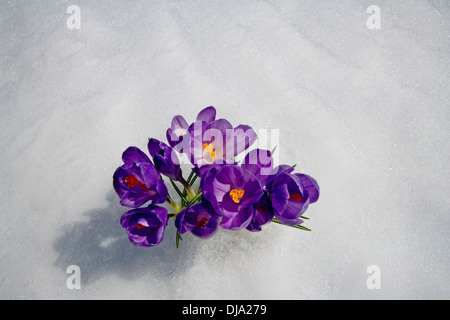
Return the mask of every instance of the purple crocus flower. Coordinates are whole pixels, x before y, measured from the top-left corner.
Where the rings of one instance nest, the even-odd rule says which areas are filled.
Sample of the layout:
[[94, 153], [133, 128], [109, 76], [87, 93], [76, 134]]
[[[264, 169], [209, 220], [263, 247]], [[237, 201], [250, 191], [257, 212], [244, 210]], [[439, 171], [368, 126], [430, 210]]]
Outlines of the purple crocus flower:
[[252, 219], [246, 229], [253, 232], [261, 231], [261, 226], [268, 223], [272, 221], [274, 217], [274, 213], [273, 208], [271, 202], [267, 193], [264, 193], [258, 202], [254, 206], [254, 213]]
[[175, 225], [180, 234], [183, 234], [188, 231], [198, 237], [206, 239], [211, 237], [217, 230], [219, 223], [221, 217], [216, 214], [211, 210], [207, 209], [208, 204], [204, 205], [206, 204], [199, 202], [185, 208], [176, 215]]
[[153, 205], [149, 205], [148, 207], [133, 209], [124, 213], [121, 218], [120, 223], [125, 229], [130, 241], [135, 245], [142, 247], [152, 247], [160, 243], [163, 239], [168, 220], [168, 213], [166, 208]]
[[294, 170], [285, 165], [284, 167], [275, 169], [279, 172], [269, 178], [267, 184], [266, 189], [270, 196], [276, 219], [284, 224], [292, 226], [301, 224], [304, 221], [300, 218], [307, 209], [310, 204], [316, 202], [319, 197], [319, 187], [316, 181], [311, 177], [307, 175], [298, 173], [296, 174], [290, 174]]
[[189, 125], [186, 121], [183, 116], [177, 115], [172, 119], [171, 126], [166, 132], [166, 137], [168, 142], [171, 147], [180, 152], [186, 152], [185, 147], [189, 146], [189, 138], [186, 142], [184, 139], [188, 131]]
[[[166, 137], [169, 145], [177, 151], [183, 153], [189, 153], [190, 147], [190, 140], [189, 125], [183, 116], [177, 115], [172, 119], [171, 126], [166, 132]], [[215, 120], [216, 112], [215, 108], [213, 106], [209, 106], [200, 111], [195, 120], [207, 124]]]
[[190, 149], [190, 160], [194, 166], [200, 167], [204, 165], [228, 163], [235, 157], [251, 146], [255, 142], [257, 137], [256, 133], [251, 127], [244, 125], [240, 125], [234, 128], [228, 120], [224, 119], [219, 119], [208, 123], [201, 121], [195, 121], [189, 128], [189, 133], [191, 138]]
[[221, 226], [226, 229], [238, 230], [247, 227], [253, 217], [254, 211], [254, 205], [264, 193], [260, 183], [256, 177], [248, 171], [236, 165], [223, 165], [221, 168], [213, 167], [203, 174], [201, 183], [202, 195], [202, 202], [210, 202], [212, 210], [222, 217]]
[[116, 192], [120, 198], [120, 203], [124, 206], [133, 208], [137, 208], [149, 201], [156, 204], [165, 202], [168, 194], [168, 190], [164, 183], [160, 178], [159, 173], [146, 154], [136, 147], [129, 147], [123, 152], [122, 159], [124, 164], [116, 170], [113, 176], [113, 185]]
[[160, 141], [153, 138], [148, 141], [148, 148], [149, 152], [153, 159], [154, 164], [158, 171], [162, 174], [174, 180], [179, 180], [182, 173], [178, 157], [175, 151], [171, 147]]

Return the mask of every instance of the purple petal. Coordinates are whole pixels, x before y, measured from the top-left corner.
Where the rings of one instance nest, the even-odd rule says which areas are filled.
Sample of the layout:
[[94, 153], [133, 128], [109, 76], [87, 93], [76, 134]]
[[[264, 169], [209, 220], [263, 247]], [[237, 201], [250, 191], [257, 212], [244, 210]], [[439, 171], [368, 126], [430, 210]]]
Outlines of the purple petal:
[[274, 216], [273, 208], [269, 198], [265, 192], [257, 204], [253, 207], [255, 208], [252, 220], [246, 228], [248, 230], [254, 232], [261, 231], [261, 226], [271, 222]]
[[181, 175], [181, 168], [179, 164], [177, 164], [173, 163], [170, 159], [170, 157], [166, 158], [160, 155], [161, 154], [156, 154], [153, 158], [156, 167], [160, 173], [176, 181], [180, 179]]
[[156, 183], [156, 190], [158, 197], [151, 202], [155, 204], [163, 203], [167, 200], [168, 192], [168, 190], [163, 180], [159, 179]]
[[314, 203], [318, 200], [320, 193], [320, 189], [318, 184], [317, 181], [308, 175], [299, 173], [297, 174], [293, 174], [299, 178], [305, 190], [308, 192], [309, 198], [310, 203]]
[[156, 168], [153, 164], [149, 162], [150, 163], [142, 163], [140, 166], [140, 173], [143, 179], [146, 186], [149, 187], [156, 183], [156, 182], [159, 178], [159, 174]]
[[252, 206], [257, 202], [258, 202], [263, 193], [263, 190], [260, 183], [256, 178], [253, 178], [245, 184], [244, 188], [245, 192], [243, 197], [241, 200], [240, 205], [243, 206]]
[[224, 165], [219, 171], [216, 176], [216, 180], [221, 183], [227, 185], [232, 186], [233, 189], [243, 187], [243, 183], [244, 173], [243, 169], [237, 166], [231, 165]]
[[219, 119], [209, 123], [206, 127], [206, 131], [208, 130], [212, 130], [214, 129], [220, 131], [225, 138], [227, 131], [228, 130], [233, 129], [233, 127], [231, 123], [228, 120], [224, 119]]
[[133, 147], [129, 147], [123, 152], [122, 157], [123, 162], [127, 164], [130, 163], [146, 162], [150, 162], [150, 160], [148, 156], [138, 148], [131, 146]]
[[144, 208], [140, 208], [131, 210], [124, 213], [121, 218], [121, 224], [125, 229], [130, 241], [131, 242], [136, 245], [144, 247], [151, 247], [160, 243], [164, 237], [164, 233], [168, 218], [167, 210], [162, 207], [151, 206]]
[[148, 145], [147, 146], [151, 157], [153, 157], [166, 147], [168, 147], [166, 144], [156, 139], [152, 138], [148, 141]]
[[257, 137], [256, 133], [250, 126], [246, 125], [240, 125], [235, 128], [227, 132], [226, 141], [226, 154], [228, 158], [235, 157], [247, 149], [256, 141]]
[[183, 233], [187, 232], [186, 226], [186, 222], [184, 221], [184, 217], [187, 210], [187, 208], [185, 208], [179, 212], [176, 216], [175, 221], [175, 225], [177, 229], [180, 234], [185, 234]]
[[289, 173], [293, 172], [295, 168], [291, 166], [287, 165], [280, 165], [276, 167], [273, 170], [272, 174], [283, 173]]
[[176, 115], [172, 120], [171, 124], [171, 128], [174, 132], [175, 131], [179, 129], [187, 130], [189, 126], [189, 125], [182, 115]]
[[254, 209], [253, 206], [250, 206], [245, 208], [241, 208], [233, 218], [224, 217], [222, 218], [222, 222], [221, 224], [222, 228], [232, 230], [239, 230], [244, 228], [247, 227], [251, 220], [253, 216]]
[[151, 196], [148, 194], [143, 192], [141, 193], [135, 192], [125, 191], [121, 199], [120, 200], [120, 205], [132, 208], [137, 208], [141, 206], [150, 200]]
[[241, 164], [241, 168], [245, 169], [254, 175], [262, 183], [260, 184], [264, 186], [270, 174], [272, 173], [273, 161], [270, 151], [261, 149], [254, 149], [248, 153]]
[[119, 197], [122, 197], [125, 192], [126, 192], [126, 188], [124, 186], [122, 182], [128, 174], [128, 171], [127, 171], [121, 167], [117, 168], [113, 175], [113, 186], [116, 192]]
[[274, 189], [271, 194], [271, 198], [273, 207], [276, 212], [283, 212], [285, 209], [287, 204], [287, 200], [289, 197], [289, 193], [286, 184], [283, 184]]
[[209, 106], [200, 111], [198, 115], [197, 116], [196, 121], [203, 121], [207, 123], [208, 124], [213, 121], [215, 120], [216, 114], [216, 110], [213, 106]]

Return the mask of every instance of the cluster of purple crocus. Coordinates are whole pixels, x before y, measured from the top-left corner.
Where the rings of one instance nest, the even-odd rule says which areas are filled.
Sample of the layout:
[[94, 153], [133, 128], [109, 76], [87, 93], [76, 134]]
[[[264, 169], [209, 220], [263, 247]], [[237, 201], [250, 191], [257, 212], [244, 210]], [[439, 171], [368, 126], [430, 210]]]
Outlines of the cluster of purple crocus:
[[[177, 248], [182, 234], [188, 232], [200, 238], [208, 238], [214, 235], [219, 228], [234, 230], [246, 229], [253, 232], [260, 231], [263, 225], [273, 222], [295, 227], [304, 230], [311, 230], [301, 225], [307, 217], [303, 215], [310, 204], [316, 202], [319, 197], [319, 187], [315, 179], [306, 174], [294, 173], [294, 166], [282, 165], [273, 168], [272, 150], [254, 149], [248, 152], [241, 162], [234, 160], [252, 145], [258, 139], [256, 133], [250, 126], [242, 125], [235, 127], [226, 119], [216, 119], [216, 109], [211, 106], [201, 110], [193, 123], [189, 124], [182, 115], [175, 116], [166, 133], [167, 143], [149, 137], [148, 146], [149, 156], [137, 147], [128, 147], [122, 155], [123, 165], [116, 170], [113, 176], [113, 185], [122, 205], [132, 209], [123, 214], [120, 221], [132, 243], [144, 247], [152, 247], [162, 242], [169, 219], [175, 219]], [[192, 169], [187, 179], [183, 177], [180, 160], [182, 153], [189, 159]], [[168, 180], [180, 198], [179, 203], [170, 196], [164, 177]], [[199, 186], [194, 189], [194, 181], [200, 180]]]

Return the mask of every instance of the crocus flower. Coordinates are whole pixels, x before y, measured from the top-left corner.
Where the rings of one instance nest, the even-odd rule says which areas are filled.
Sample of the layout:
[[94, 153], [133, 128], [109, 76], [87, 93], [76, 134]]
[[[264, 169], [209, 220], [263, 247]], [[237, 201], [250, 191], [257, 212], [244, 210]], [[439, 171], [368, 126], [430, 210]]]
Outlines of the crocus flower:
[[[171, 126], [166, 132], [166, 137], [169, 145], [177, 151], [183, 153], [189, 153], [190, 147], [190, 142], [189, 125], [183, 116], [177, 115], [172, 119]], [[208, 124], [215, 120], [216, 112], [215, 108], [213, 106], [209, 106], [200, 111], [197, 116], [196, 121], [202, 122]]]
[[270, 196], [276, 219], [284, 224], [292, 226], [301, 224], [304, 221], [300, 218], [310, 204], [317, 201], [319, 197], [319, 187], [316, 181], [310, 176], [303, 174], [291, 174], [293, 167], [292, 169], [285, 165], [284, 167], [275, 169], [279, 171], [268, 179], [266, 188]]
[[202, 195], [202, 202], [209, 202], [214, 212], [223, 217], [221, 224], [222, 228], [236, 230], [244, 228], [249, 224], [253, 217], [254, 211], [254, 205], [263, 194], [263, 190], [259, 181], [254, 175], [238, 166], [234, 165], [223, 165], [221, 168], [213, 167], [203, 174], [201, 183]]
[[124, 164], [116, 170], [113, 176], [113, 185], [116, 192], [120, 198], [120, 203], [124, 206], [133, 208], [137, 208], [149, 201], [156, 204], [165, 202], [168, 194], [168, 190], [164, 183], [160, 178], [159, 173], [146, 154], [136, 147], [129, 147], [123, 152], [122, 159]]
[[212, 236], [217, 230], [219, 223], [221, 217], [216, 214], [211, 210], [208, 210], [205, 204], [201, 202], [199, 202], [185, 208], [176, 215], [175, 225], [180, 234], [183, 234], [188, 231], [198, 237], [206, 239]]
[[186, 121], [183, 116], [177, 115], [172, 119], [171, 126], [166, 132], [166, 137], [168, 142], [170, 146], [176, 149], [177, 151], [182, 152], [187, 151], [183, 146], [189, 147], [189, 138], [185, 142], [184, 138], [188, 132], [189, 125]]
[[204, 165], [217, 164], [224, 164], [228, 162], [248, 148], [255, 142], [257, 137], [256, 133], [251, 127], [244, 125], [240, 125], [234, 128], [228, 120], [224, 119], [219, 119], [208, 123], [201, 121], [197, 121], [190, 125], [189, 132], [191, 140], [190, 147], [190, 160], [194, 166], [200, 167]]
[[261, 231], [261, 226], [268, 223], [272, 221], [274, 217], [274, 213], [272, 205], [267, 193], [264, 193], [261, 197], [259, 201], [254, 205], [254, 213], [252, 218], [249, 224], [246, 229], [253, 232], [257, 231]]
[[164, 234], [168, 219], [167, 209], [166, 208], [153, 205], [149, 205], [148, 207], [133, 209], [124, 213], [121, 218], [120, 223], [125, 229], [130, 241], [135, 245], [143, 247], [152, 247], [160, 243], [164, 239]]
[[153, 138], [148, 141], [148, 148], [149, 152], [153, 159], [154, 164], [158, 171], [162, 174], [174, 180], [179, 180], [181, 177], [181, 173], [182, 173], [178, 157], [175, 151], [171, 147], [160, 141]]

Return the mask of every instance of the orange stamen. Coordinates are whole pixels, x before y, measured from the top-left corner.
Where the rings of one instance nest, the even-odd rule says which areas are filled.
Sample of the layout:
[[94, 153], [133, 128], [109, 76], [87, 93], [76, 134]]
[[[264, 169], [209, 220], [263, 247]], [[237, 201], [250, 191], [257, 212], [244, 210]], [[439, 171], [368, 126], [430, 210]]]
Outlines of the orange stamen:
[[211, 143], [204, 143], [202, 146], [203, 149], [210, 154], [210, 157], [214, 159], [216, 157], [216, 153], [214, 149], [214, 145]]
[[244, 194], [244, 190], [232, 189], [229, 193], [235, 203], [240, 203], [240, 199], [242, 198]]
[[137, 186], [141, 187], [141, 189], [146, 190], [152, 191], [146, 186], [146, 185], [137, 180], [137, 179], [134, 175], [130, 175], [126, 177], [124, 181], [126, 182], [124, 183], [128, 183], [128, 187], [131, 188]]
[[296, 201], [298, 201], [300, 203], [302, 201], [302, 197], [301, 197], [300, 193], [297, 193], [292, 195], [288, 198]]
[[196, 227], [205, 228], [206, 224], [208, 220], [205, 216], [204, 218], [203, 218], [196, 223]]

